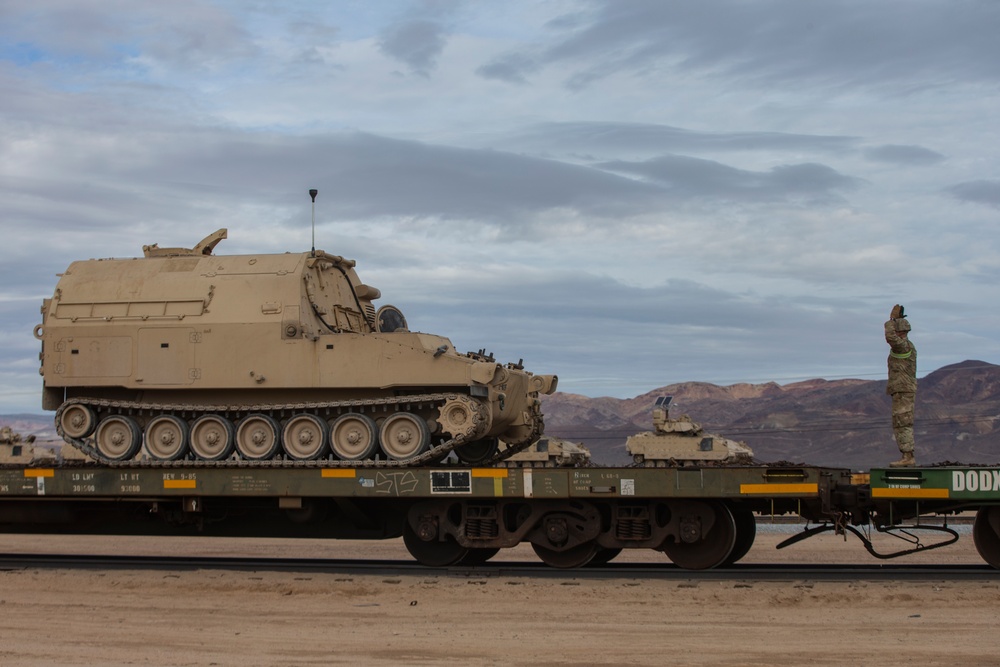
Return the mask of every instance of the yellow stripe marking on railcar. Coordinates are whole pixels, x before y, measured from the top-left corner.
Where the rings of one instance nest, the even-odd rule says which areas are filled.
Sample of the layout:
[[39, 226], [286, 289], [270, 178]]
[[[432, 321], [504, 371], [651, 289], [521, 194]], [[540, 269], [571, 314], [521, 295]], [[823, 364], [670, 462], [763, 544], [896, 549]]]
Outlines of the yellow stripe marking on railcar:
[[321, 477], [326, 478], [356, 478], [356, 470], [352, 468], [344, 469], [330, 468], [321, 470]]
[[764, 483], [762, 484], [741, 484], [740, 489], [740, 493], [744, 495], [764, 495], [787, 494], [818, 494], [818, 483]]
[[24, 477], [29, 478], [35, 478], [54, 477], [54, 469], [24, 469]]
[[933, 498], [946, 499], [950, 497], [950, 489], [944, 488], [871, 488], [871, 496], [874, 498]]
[[197, 488], [197, 480], [193, 479], [189, 480], [163, 480], [164, 489], [193, 489]]
[[473, 468], [471, 471], [473, 478], [508, 478], [508, 470], [505, 468]]

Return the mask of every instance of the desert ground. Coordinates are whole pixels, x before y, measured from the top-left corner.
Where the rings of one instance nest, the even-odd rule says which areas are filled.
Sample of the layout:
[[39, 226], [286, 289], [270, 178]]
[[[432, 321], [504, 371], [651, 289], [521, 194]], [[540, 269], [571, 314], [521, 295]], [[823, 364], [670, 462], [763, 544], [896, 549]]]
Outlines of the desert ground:
[[[1000, 610], [1000, 572], [990, 581], [829, 581], [821, 576], [792, 581], [607, 578], [583, 578], [571, 571], [540, 579], [503, 572], [476, 571], [461, 575], [429, 570], [407, 575], [200, 570], [126, 570], [9, 568], [0, 570], [0, 665], [209, 665], [249, 667], [259, 665], [726, 665], [997, 665], [1000, 661], [997, 615]], [[4, 553], [55, 553], [285, 556], [409, 560], [401, 541], [340, 542], [198, 538], [178, 540], [156, 537], [5, 536], [0, 536]], [[857, 541], [826, 534], [777, 552], [773, 546], [788, 534], [761, 534], [743, 563], [807, 562], [877, 564]], [[955, 546], [907, 558], [906, 562], [983, 564], [967, 534]], [[496, 556], [499, 561], [535, 561], [531, 549], [523, 546]], [[662, 562], [660, 554], [643, 552], [621, 560]]]

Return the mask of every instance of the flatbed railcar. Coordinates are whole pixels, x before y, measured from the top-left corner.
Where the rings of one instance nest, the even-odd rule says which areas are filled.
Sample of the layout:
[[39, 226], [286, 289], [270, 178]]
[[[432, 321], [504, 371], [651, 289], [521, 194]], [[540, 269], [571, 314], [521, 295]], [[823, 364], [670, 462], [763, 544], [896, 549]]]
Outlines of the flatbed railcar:
[[[419, 563], [432, 566], [482, 562], [500, 550], [529, 541], [541, 560], [554, 567], [570, 568], [608, 560], [624, 549], [646, 548], [663, 551], [667, 560], [687, 569], [703, 569], [733, 564], [749, 551], [756, 533], [756, 514], [799, 516], [813, 525], [785, 542], [789, 544], [826, 530], [855, 533], [876, 557], [889, 557], [949, 544], [959, 537], [953, 529], [926, 522], [928, 515], [977, 511], [973, 534], [979, 552], [989, 564], [1000, 568], [1000, 468], [953, 467], [873, 470], [863, 475], [839, 468], [785, 465], [535, 468], [442, 466], [432, 467], [291, 467], [248, 465], [243, 467], [113, 466], [90, 465], [10, 466], [0, 469], [0, 533], [140, 534], [361, 539], [403, 538], [408, 550]], [[943, 538], [890, 554], [877, 553], [865, 535], [872, 528], [883, 532], [926, 530]]]
[[681, 568], [701, 569], [733, 564], [749, 551], [756, 533], [756, 514], [793, 514], [816, 524], [779, 547], [828, 530], [857, 535], [873, 555], [886, 557], [947, 544], [959, 535], [948, 527], [926, 527], [944, 539], [891, 554], [877, 553], [866, 530], [912, 534], [924, 515], [976, 510], [974, 538], [984, 560], [1000, 568], [1000, 468], [874, 470], [866, 475], [812, 465], [750, 465], [750, 449], [704, 432], [686, 417], [669, 419], [666, 398], [654, 407], [654, 433], [629, 438], [635, 467], [506, 467], [544, 434], [540, 396], [556, 391], [558, 377], [528, 372], [520, 361], [501, 364], [484, 350], [460, 354], [446, 337], [410, 331], [399, 309], [372, 304], [382, 293], [359, 280], [353, 260], [316, 250], [297, 253], [218, 256], [213, 249], [228, 233], [222, 228], [191, 248], [143, 246], [143, 258], [74, 261], [61, 276], [53, 295], [42, 303], [43, 322], [33, 331], [41, 342], [42, 408], [54, 410], [56, 431], [84, 461], [17, 465], [16, 443], [0, 468], [0, 532], [223, 535], [350, 538], [402, 538], [411, 554], [424, 565], [482, 562], [501, 549], [529, 542], [543, 562], [565, 569], [608, 560], [627, 547], [659, 550]]

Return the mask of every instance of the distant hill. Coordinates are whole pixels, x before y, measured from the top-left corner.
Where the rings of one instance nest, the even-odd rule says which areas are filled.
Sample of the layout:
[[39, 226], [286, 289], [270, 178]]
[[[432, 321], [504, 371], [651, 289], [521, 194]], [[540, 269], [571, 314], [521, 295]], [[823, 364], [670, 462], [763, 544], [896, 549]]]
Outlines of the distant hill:
[[0, 426], [8, 426], [23, 436], [35, 435], [38, 440], [53, 440], [58, 438], [54, 425], [52, 414], [47, 415], [31, 414], [11, 414], [9, 415], [0, 415]]
[[[783, 460], [864, 470], [899, 458], [891, 432], [890, 399], [885, 393], [886, 382], [851, 379], [831, 381], [817, 379], [784, 385], [774, 383], [721, 386], [696, 381], [669, 385], [630, 399], [592, 398], [563, 392], [543, 397], [547, 434], [586, 444], [597, 463], [620, 464], [631, 462], [624, 445], [628, 436], [651, 428], [650, 411], [656, 396], [673, 395], [672, 416], [687, 414], [709, 432], [744, 441], [752, 447], [758, 460], [770, 462]], [[915, 434], [918, 464], [945, 462], [1000, 463], [1000, 366], [980, 361], [966, 361], [936, 370], [918, 381]], [[50, 415], [0, 415], [0, 425], [9, 425], [21, 434], [34, 434], [41, 440], [57, 438]]]
[[[560, 393], [542, 398], [548, 434], [587, 444], [598, 463], [624, 463], [630, 461], [624, 445], [627, 436], [650, 428], [650, 410], [657, 395], [673, 395], [672, 416], [687, 414], [709, 431], [748, 443], [760, 461], [790, 461], [865, 469], [898, 459], [898, 451], [892, 438], [889, 397], [885, 393], [886, 381], [846, 380], [812, 380], [784, 385], [773, 384], [717, 386], [709, 383], [689, 382], [665, 386], [632, 399], [596, 398]], [[987, 463], [1000, 462], [1000, 366], [978, 361], [967, 361], [937, 370], [918, 381], [915, 434], [918, 463], [951, 461]]]

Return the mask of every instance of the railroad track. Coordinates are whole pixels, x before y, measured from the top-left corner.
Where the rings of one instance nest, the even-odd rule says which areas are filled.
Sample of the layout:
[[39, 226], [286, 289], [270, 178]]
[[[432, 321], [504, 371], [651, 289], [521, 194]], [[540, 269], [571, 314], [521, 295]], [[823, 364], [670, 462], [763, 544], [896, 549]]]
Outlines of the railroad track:
[[670, 563], [655, 565], [644, 563], [613, 562], [603, 566], [561, 570], [533, 562], [504, 561], [473, 566], [460, 565], [443, 568], [428, 568], [411, 561], [378, 560], [217, 557], [200, 557], [20, 554], [0, 554], [0, 571], [32, 569], [183, 571], [203, 570], [269, 572], [291, 572], [307, 574], [345, 574], [392, 577], [397, 576], [487, 578], [606, 579], [648, 579], [686, 581], [796, 582], [801, 581], [1000, 581], [1000, 571], [986, 565], [920, 565], [875, 563], [869, 565], [847, 564], [738, 564], [725, 568], [697, 571], [682, 569]]

